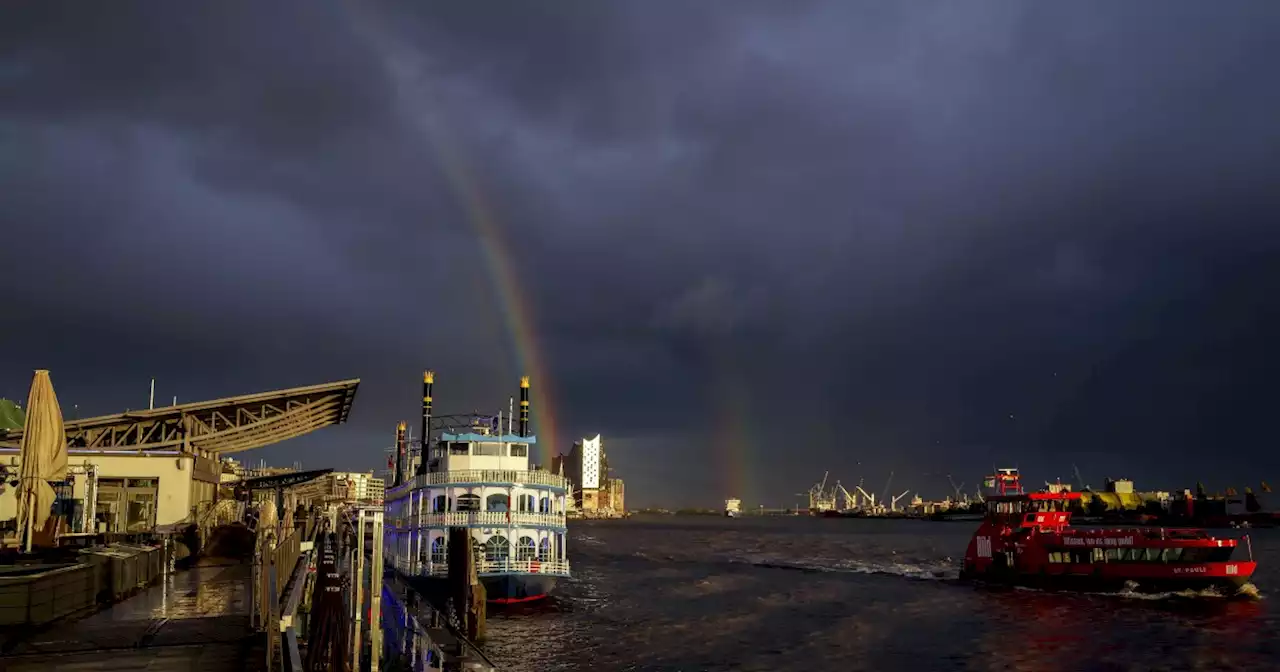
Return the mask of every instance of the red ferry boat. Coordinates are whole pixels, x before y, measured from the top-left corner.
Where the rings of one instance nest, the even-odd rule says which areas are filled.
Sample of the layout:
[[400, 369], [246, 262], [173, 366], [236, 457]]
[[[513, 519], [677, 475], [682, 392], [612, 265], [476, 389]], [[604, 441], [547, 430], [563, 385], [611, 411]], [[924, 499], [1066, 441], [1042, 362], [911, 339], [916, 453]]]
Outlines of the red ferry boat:
[[987, 509], [984, 520], [967, 547], [960, 578], [1044, 589], [1101, 592], [1129, 591], [1155, 593], [1213, 589], [1229, 597], [1249, 581], [1256, 568], [1248, 536], [1242, 537], [1248, 548], [1248, 560], [1231, 560], [1240, 542], [1231, 538], [1216, 538], [1201, 529], [1144, 528], [1132, 529], [1086, 529], [1070, 527], [1070, 504], [1080, 499], [1080, 493], [1052, 487], [1040, 492], [1023, 492], [1017, 469], [1000, 469], [986, 481], [993, 494], [986, 497]]

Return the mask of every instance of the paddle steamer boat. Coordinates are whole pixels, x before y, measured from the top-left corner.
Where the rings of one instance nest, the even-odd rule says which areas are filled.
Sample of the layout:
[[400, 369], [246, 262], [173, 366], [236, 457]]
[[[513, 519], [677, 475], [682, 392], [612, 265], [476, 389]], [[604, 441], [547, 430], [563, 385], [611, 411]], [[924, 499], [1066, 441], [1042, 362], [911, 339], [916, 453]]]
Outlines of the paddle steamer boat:
[[570, 486], [563, 476], [531, 466], [529, 454], [537, 439], [528, 433], [529, 378], [521, 378], [519, 426], [514, 430], [509, 414], [504, 428], [502, 414], [492, 417], [479, 415], [431, 417], [433, 372], [424, 374], [422, 449], [415, 454], [405, 437], [397, 438], [396, 483], [386, 493], [385, 553], [389, 564], [424, 596], [440, 595], [448, 572], [448, 541], [450, 528], [467, 528], [474, 551], [479, 579], [485, 586], [490, 603], [516, 603], [545, 599], [559, 580], [571, 576], [566, 547], [566, 501]]

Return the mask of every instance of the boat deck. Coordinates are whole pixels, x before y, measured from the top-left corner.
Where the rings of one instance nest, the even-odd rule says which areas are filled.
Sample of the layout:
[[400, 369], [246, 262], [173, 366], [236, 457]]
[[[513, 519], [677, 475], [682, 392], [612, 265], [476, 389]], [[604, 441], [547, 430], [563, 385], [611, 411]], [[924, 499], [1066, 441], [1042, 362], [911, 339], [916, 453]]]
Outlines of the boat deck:
[[164, 580], [110, 607], [79, 620], [59, 623], [38, 632], [0, 643], [0, 669], [10, 672], [71, 672], [109, 670], [114, 672], [151, 671], [251, 672], [265, 668], [265, 650], [251, 627], [252, 569], [248, 564], [202, 565], [166, 576]]

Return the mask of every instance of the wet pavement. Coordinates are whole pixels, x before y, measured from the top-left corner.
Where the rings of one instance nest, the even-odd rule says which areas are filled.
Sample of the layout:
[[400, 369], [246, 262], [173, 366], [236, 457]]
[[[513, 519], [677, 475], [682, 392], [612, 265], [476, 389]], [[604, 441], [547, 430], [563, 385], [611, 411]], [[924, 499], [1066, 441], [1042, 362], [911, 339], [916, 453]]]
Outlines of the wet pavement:
[[60, 624], [13, 644], [0, 659], [0, 670], [6, 672], [111, 670], [115, 672], [199, 670], [203, 672], [230, 670], [245, 672], [262, 667], [265, 655], [251, 628], [252, 568], [247, 564], [199, 566], [169, 575], [162, 581], [121, 602], [81, 620]]

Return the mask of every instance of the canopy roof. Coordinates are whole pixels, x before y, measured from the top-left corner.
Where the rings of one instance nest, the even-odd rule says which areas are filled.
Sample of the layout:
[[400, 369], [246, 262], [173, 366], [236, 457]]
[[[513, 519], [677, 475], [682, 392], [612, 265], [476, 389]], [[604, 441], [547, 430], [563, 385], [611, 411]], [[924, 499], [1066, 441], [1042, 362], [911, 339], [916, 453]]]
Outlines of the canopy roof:
[[[347, 420], [360, 380], [352, 379], [343, 381], [123, 413], [64, 422], [69, 447], [119, 451], [170, 450], [184, 448], [222, 454], [254, 449], [306, 434], [324, 427], [343, 423]], [[21, 442], [22, 429], [0, 430], [0, 446], [17, 447]]]

